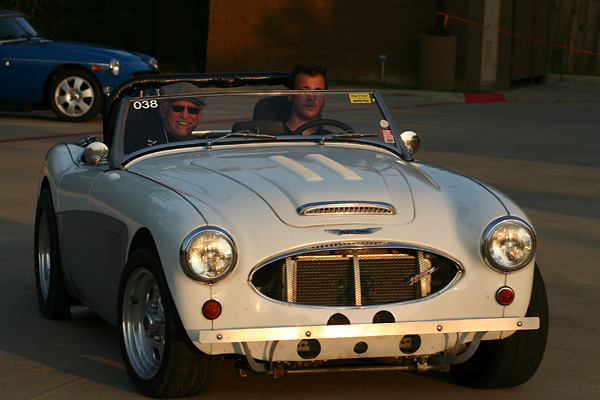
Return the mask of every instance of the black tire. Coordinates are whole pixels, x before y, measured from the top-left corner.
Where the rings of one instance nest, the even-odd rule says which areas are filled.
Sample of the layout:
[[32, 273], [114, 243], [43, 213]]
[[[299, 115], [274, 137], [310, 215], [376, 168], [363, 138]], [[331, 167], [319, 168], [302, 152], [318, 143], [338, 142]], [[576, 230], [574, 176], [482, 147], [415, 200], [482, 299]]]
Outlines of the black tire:
[[143, 394], [153, 397], [182, 397], [195, 395], [207, 389], [214, 383], [222, 360], [222, 356], [210, 356], [201, 352], [192, 344], [184, 330], [166, 283], [161, 264], [155, 251], [144, 249], [134, 252], [126, 265], [120, 282], [118, 302], [119, 336], [122, 355], [130, 378]]
[[34, 263], [35, 267], [36, 288], [39, 308], [41, 312], [45, 317], [53, 319], [69, 319], [72, 300], [67, 291], [63, 276], [58, 241], [58, 234], [54, 207], [50, 190], [44, 189], [41, 193], [37, 204], [35, 226], [34, 251], [35, 257]]
[[451, 367], [451, 374], [463, 385], [476, 388], [502, 388], [518, 386], [529, 380], [536, 372], [542, 360], [547, 341], [549, 326], [549, 315], [547, 297], [544, 283], [537, 264], [535, 268], [531, 299], [527, 312], [527, 316], [540, 318], [540, 328], [536, 330], [528, 330], [518, 331], [504, 340], [483, 341], [473, 356], [465, 362]]
[[101, 110], [104, 100], [104, 96], [100, 86], [94, 76], [84, 70], [71, 69], [57, 74], [54, 78], [50, 86], [48, 94], [48, 98], [51, 109], [56, 115], [60, 119], [67, 122], [82, 122], [87, 121], [95, 117]]

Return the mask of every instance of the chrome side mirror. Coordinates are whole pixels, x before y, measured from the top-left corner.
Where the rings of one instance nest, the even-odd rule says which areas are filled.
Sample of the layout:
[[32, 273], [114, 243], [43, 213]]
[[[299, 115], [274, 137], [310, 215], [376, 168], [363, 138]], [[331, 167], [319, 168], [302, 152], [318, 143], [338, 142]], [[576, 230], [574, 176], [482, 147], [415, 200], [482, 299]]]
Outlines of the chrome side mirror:
[[420, 141], [419, 137], [415, 132], [411, 131], [404, 131], [400, 136], [406, 147], [409, 152], [410, 156], [416, 154], [420, 147]]
[[109, 152], [108, 147], [104, 143], [98, 142], [93, 142], [88, 145], [85, 150], [84, 154], [84, 158], [85, 162], [93, 166], [96, 166], [107, 159]]

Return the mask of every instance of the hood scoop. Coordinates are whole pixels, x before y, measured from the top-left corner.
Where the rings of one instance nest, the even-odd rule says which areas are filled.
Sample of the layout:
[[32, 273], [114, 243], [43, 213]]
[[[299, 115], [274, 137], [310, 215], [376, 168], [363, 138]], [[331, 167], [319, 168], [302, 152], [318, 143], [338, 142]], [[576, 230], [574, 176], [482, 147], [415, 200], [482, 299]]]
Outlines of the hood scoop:
[[[316, 147], [312, 144], [284, 147], [252, 147], [244, 155], [236, 148], [224, 148], [205, 157], [188, 161], [192, 165], [202, 168], [197, 172], [178, 176], [177, 181], [190, 178], [190, 184], [184, 192], [195, 193], [200, 197], [209, 193], [213, 196], [222, 196], [217, 203], [222, 204], [242, 196], [248, 196], [250, 191], [265, 202], [280, 220], [291, 226], [305, 227], [338, 224], [406, 224], [413, 220], [415, 212], [411, 190], [403, 172], [404, 166], [396, 157], [385, 152], [354, 146], [337, 146]], [[240, 185], [239, 190], [220, 194], [219, 186], [227, 187], [234, 182]], [[219, 177], [227, 177], [230, 181], [217, 183]]]
[[306, 204], [298, 208], [298, 214], [302, 216], [327, 215], [395, 215], [397, 210], [391, 205], [386, 203], [370, 202], [334, 202], [330, 203], [320, 203]]

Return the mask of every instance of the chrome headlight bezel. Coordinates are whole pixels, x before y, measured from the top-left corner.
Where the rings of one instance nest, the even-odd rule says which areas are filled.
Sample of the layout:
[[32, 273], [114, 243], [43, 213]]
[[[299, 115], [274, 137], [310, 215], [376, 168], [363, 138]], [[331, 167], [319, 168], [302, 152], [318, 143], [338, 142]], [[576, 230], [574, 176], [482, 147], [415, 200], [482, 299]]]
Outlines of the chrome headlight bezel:
[[149, 64], [158, 70], [159, 69], [158, 64], [158, 60], [153, 57], [152, 57], [148, 60], [148, 64]]
[[117, 76], [119, 75], [121, 71], [120, 68], [120, 62], [116, 59], [112, 59], [110, 63], [109, 64], [109, 69], [112, 75], [116, 77]]
[[520, 218], [511, 216], [506, 216], [495, 220], [487, 226], [482, 236], [481, 247], [482, 256], [487, 265], [494, 270], [505, 274], [520, 270], [530, 263], [535, 255], [536, 247], [536, 237], [533, 228], [524, 220]]
[[232, 238], [227, 232], [220, 228], [211, 226], [197, 229], [190, 233], [183, 241], [180, 252], [180, 261], [184, 270], [189, 277], [195, 280], [207, 283], [212, 283], [220, 281], [230, 274], [234, 270], [237, 259], [237, 250], [234, 242]]

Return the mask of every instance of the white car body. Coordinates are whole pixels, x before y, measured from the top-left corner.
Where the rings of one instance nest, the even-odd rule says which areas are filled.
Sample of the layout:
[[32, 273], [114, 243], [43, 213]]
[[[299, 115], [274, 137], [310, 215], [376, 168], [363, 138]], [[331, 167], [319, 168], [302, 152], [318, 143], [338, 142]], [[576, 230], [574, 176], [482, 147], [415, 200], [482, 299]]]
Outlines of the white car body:
[[[508, 197], [472, 178], [413, 159], [402, 142], [400, 134], [377, 93], [371, 91], [329, 92], [326, 109], [335, 98], [359, 93], [380, 104], [381, 130], [392, 130], [394, 139], [375, 144], [360, 138], [316, 140], [226, 139], [183, 146], [167, 146], [126, 153], [123, 147], [127, 121], [133, 114], [133, 104], [149, 98], [124, 98], [111, 112], [117, 115], [110, 156], [92, 164], [89, 159], [97, 150], [62, 143], [47, 153], [39, 190], [50, 190], [56, 215], [62, 272], [69, 295], [111, 323], [121, 327], [119, 293], [125, 267], [132, 252], [151, 241], [159, 257], [173, 303], [189, 341], [205, 355], [238, 354], [253, 371], [280, 375], [299, 366], [323, 369], [336, 360], [381, 361], [378, 367], [425, 370], [468, 360], [467, 343], [474, 352], [480, 341], [498, 341], [519, 332], [540, 329], [540, 317], [527, 315], [534, 283], [535, 255], [515, 271], [500, 271], [491, 267], [482, 250], [485, 232], [494, 221], [513, 220], [531, 226], [523, 212]], [[208, 227], [225, 233], [232, 240], [236, 258], [233, 270], [211, 283], [194, 278], [182, 260], [187, 237]], [[221, 96], [245, 95], [218, 91], [204, 94], [207, 104], [202, 120], [211, 127], [211, 119], [237, 119], [235, 112], [219, 116], [215, 108]], [[215, 301], [221, 306], [218, 317], [209, 319], [202, 313], [206, 301]], [[417, 266], [417, 271], [397, 276], [390, 272], [398, 262]], [[500, 289], [509, 287], [515, 296], [509, 304], [500, 304], [497, 297]], [[404, 300], [390, 301], [402, 287], [418, 293]], [[396, 283], [383, 294], [377, 290], [388, 278]], [[301, 274], [302, 270], [318, 270], [316, 282]], [[308, 215], [302, 212], [309, 207], [320, 212]], [[314, 294], [307, 286], [314, 281]], [[154, 373], [141, 379], [154, 379]]]

